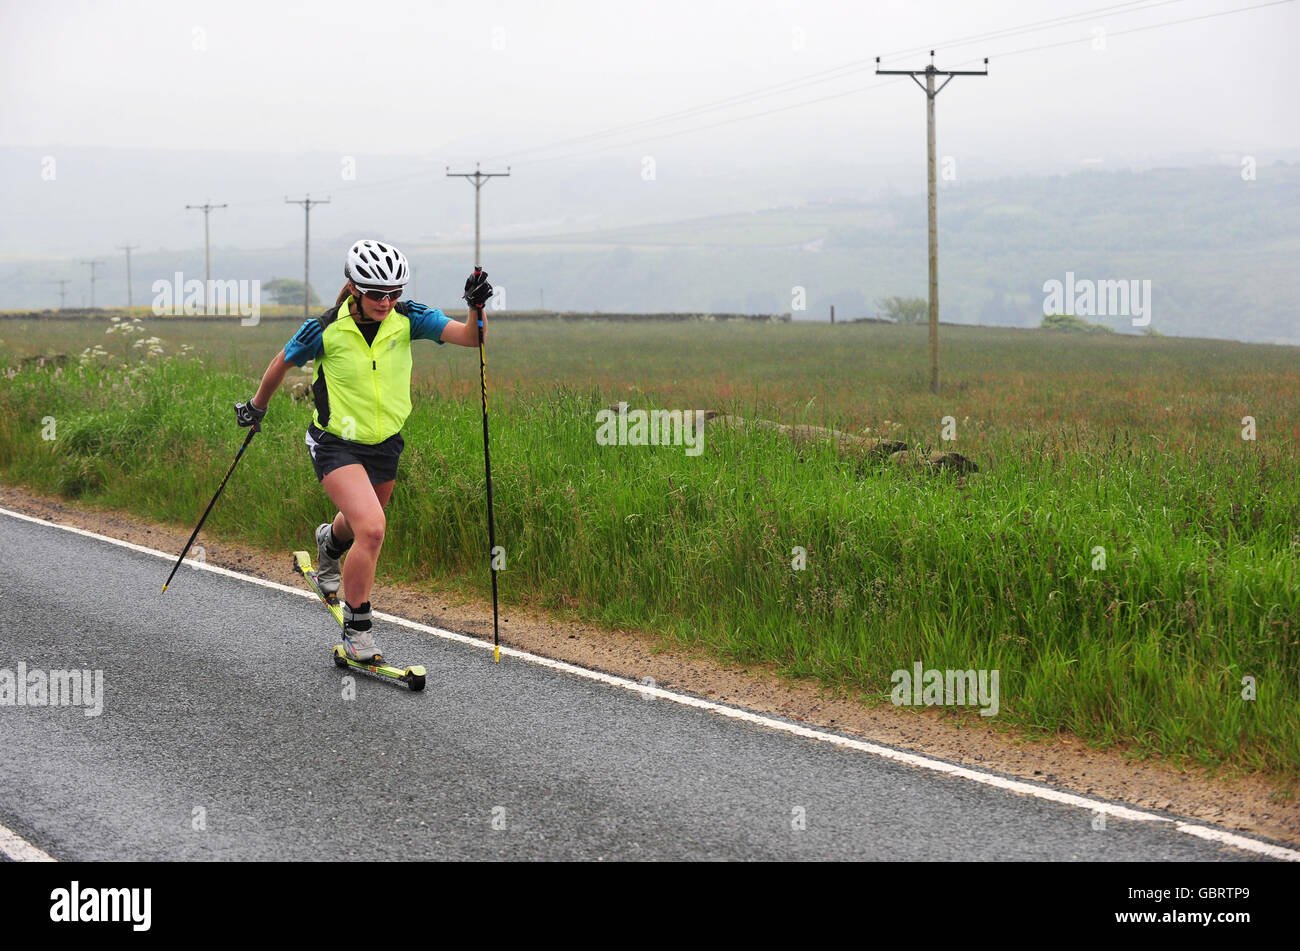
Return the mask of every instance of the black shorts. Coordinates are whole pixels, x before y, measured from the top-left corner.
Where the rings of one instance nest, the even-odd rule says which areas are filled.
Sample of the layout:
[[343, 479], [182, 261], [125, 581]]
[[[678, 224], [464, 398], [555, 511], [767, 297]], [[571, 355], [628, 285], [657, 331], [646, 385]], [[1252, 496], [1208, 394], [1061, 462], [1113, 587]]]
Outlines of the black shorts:
[[376, 485], [394, 480], [397, 474], [399, 457], [404, 448], [404, 440], [399, 432], [380, 443], [371, 445], [348, 441], [322, 430], [312, 424], [308, 427], [306, 439], [318, 479], [322, 480], [330, 472], [346, 465], [359, 464], [363, 466], [372, 485]]

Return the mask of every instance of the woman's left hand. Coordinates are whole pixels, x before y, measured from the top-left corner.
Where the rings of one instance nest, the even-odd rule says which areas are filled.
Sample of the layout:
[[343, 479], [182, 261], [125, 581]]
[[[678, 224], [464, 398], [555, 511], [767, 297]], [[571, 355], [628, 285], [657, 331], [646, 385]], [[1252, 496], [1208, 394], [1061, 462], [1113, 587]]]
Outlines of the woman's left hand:
[[493, 288], [487, 281], [487, 272], [476, 267], [474, 272], [466, 281], [463, 298], [471, 308], [482, 309], [486, 303], [493, 295]]

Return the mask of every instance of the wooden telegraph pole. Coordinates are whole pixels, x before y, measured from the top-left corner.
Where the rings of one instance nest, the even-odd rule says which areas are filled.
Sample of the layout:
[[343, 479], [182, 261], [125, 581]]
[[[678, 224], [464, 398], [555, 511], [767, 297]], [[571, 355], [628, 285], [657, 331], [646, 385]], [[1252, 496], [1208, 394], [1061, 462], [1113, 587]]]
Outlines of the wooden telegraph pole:
[[304, 200], [291, 200], [286, 197], [284, 202], [303, 205], [305, 211], [304, 272], [304, 321], [310, 317], [310, 298], [311, 294], [310, 283], [310, 211], [313, 205], [317, 205], [330, 203], [330, 199], [322, 199], [312, 200], [308, 192]]
[[480, 195], [482, 186], [492, 177], [509, 177], [510, 173], [509, 166], [505, 173], [482, 173], [479, 169], [479, 165], [477, 162], [474, 173], [451, 173], [449, 167], [446, 170], [446, 177], [463, 177], [469, 180], [475, 187], [475, 238], [474, 267], [480, 267], [482, 262], [480, 256]]
[[[938, 346], [938, 281], [935, 104], [937, 96], [953, 77], [961, 75], [986, 76], [988, 59], [984, 59], [985, 69], [981, 71], [937, 70], [933, 63], [934, 51], [930, 50], [931, 63], [923, 70], [883, 70], [879, 68], [880, 57], [876, 57], [876, 75], [909, 75], [927, 94], [928, 203], [929, 253], [929, 317], [930, 391], [936, 395], [939, 391]], [[936, 88], [935, 80], [937, 76], [947, 76], [944, 82]], [[925, 84], [921, 85], [918, 75], [925, 75]]]

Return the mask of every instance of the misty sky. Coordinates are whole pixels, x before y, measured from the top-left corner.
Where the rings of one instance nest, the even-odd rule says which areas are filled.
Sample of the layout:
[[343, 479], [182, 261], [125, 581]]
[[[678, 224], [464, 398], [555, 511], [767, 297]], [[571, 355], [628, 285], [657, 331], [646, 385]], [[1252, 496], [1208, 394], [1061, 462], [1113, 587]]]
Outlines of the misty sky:
[[[933, 44], [940, 68], [976, 68], [989, 55], [990, 76], [957, 78], [939, 97], [939, 151], [970, 179], [1076, 171], [1091, 162], [1105, 168], [1300, 158], [1300, 67], [1293, 46], [1300, 33], [1300, 1], [1163, 27], [1159, 24], [1256, 6], [1269, 0], [1057, 0], [1015, 3], [996, 0], [676, 2], [311, 2], [0, 2], [0, 188], [9, 197], [0, 224], [0, 258], [97, 256], [133, 240], [150, 250], [202, 247], [202, 217], [184, 206], [209, 199], [231, 205], [213, 220], [214, 246], [273, 247], [300, 240], [302, 218], [283, 198], [328, 194], [333, 204], [312, 218], [323, 239], [373, 231], [403, 242], [472, 235], [472, 191], [443, 179], [444, 166], [513, 167], [511, 183], [488, 185], [485, 224], [495, 236], [566, 232], [829, 200], [872, 198], [885, 189], [924, 190], [924, 97], [909, 78], [874, 76], [876, 54], [891, 68], [924, 67]], [[733, 98], [729, 106], [592, 138], [592, 134]], [[830, 79], [759, 99], [766, 86], [826, 77]], [[641, 172], [648, 157], [657, 164], [656, 184], [647, 189]], [[58, 161], [57, 185], [40, 177], [47, 157]], [[346, 155], [356, 160], [354, 179], [340, 169]]]
[[[452, 2], [65, 2], [21, 3], [5, 0], [0, 18], [0, 60], [4, 89], [0, 144], [49, 148], [68, 145], [401, 153], [461, 162], [500, 155], [519, 167], [540, 157], [539, 145], [711, 102], [881, 54], [936, 44], [941, 67], [992, 57], [991, 78], [955, 82], [940, 99], [946, 139], [997, 159], [1037, 152], [1138, 155], [1174, 151], [1280, 150], [1300, 147], [1295, 98], [1300, 72], [1293, 46], [1300, 35], [1300, 4], [1292, 3], [1124, 36], [1108, 34], [1103, 50], [1092, 49], [1093, 30], [1119, 31], [1252, 5], [1262, 0], [1173, 0], [1120, 4], [1083, 0], [1040, 2], [827, 2], [763, 0], [754, 3]], [[811, 140], [842, 142], [914, 134], [921, 111], [920, 91], [908, 86], [884, 87], [677, 139], [720, 160], [760, 148], [774, 160], [801, 154]], [[642, 138], [882, 82], [867, 65], [840, 79], [627, 138]], [[1106, 7], [1080, 23], [955, 46], [945, 41]], [[1074, 45], [1011, 55], [1015, 50], [1074, 39]], [[923, 65], [927, 57], [913, 53], [892, 65]], [[1004, 129], [1029, 127], [1033, 135], [1008, 137]]]

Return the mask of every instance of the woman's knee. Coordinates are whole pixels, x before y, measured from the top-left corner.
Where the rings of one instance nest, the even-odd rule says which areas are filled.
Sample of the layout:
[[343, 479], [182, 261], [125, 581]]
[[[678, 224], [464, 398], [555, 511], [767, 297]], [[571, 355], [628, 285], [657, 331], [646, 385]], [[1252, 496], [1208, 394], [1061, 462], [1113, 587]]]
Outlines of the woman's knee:
[[382, 510], [352, 525], [357, 544], [365, 548], [376, 549], [383, 543], [386, 527], [386, 519]]

